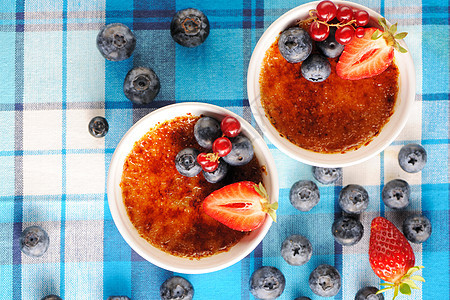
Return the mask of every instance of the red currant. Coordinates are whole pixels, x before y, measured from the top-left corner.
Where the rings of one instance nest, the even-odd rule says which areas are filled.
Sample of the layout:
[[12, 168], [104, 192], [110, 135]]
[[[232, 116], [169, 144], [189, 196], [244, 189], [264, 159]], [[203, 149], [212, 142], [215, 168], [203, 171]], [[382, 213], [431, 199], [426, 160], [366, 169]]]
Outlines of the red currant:
[[201, 166], [203, 170], [207, 172], [211, 172], [215, 171], [218, 167], [219, 162], [218, 161], [218, 156], [213, 153], [200, 153], [197, 157], [197, 161]]
[[354, 14], [354, 18], [356, 22], [357, 26], [366, 26], [369, 22], [369, 16], [368, 12], [367, 12], [363, 10], [359, 10]]
[[345, 45], [349, 43], [353, 39], [355, 32], [355, 31], [352, 26], [348, 25], [345, 26], [341, 27], [340, 27], [336, 30], [335, 37], [336, 41], [342, 45]]
[[332, 1], [324, 0], [326, 1], [322, 1], [317, 5], [316, 10], [317, 18], [322, 21], [327, 22], [332, 20], [336, 15], [337, 9], [335, 5]]
[[310, 32], [310, 36], [313, 40], [318, 41], [322, 41], [326, 39], [329, 35], [329, 26], [326, 24], [321, 23], [317, 21], [313, 21], [310, 26], [309, 30]]
[[353, 16], [353, 11], [349, 6], [343, 5], [341, 6], [339, 6], [339, 7], [336, 14], [337, 19], [342, 23], [346, 23], [352, 20]]
[[241, 125], [239, 121], [235, 118], [231, 116], [227, 116], [222, 120], [221, 125], [221, 129], [223, 134], [228, 137], [235, 137], [240, 133], [241, 129]]
[[212, 148], [214, 153], [217, 153], [219, 157], [223, 157], [227, 155], [231, 152], [232, 148], [232, 144], [228, 138], [226, 137], [218, 137], [214, 142]]
[[357, 28], [356, 28], [355, 32], [355, 36], [358, 38], [363, 38], [365, 34], [365, 30], [364, 27], [359, 27]]

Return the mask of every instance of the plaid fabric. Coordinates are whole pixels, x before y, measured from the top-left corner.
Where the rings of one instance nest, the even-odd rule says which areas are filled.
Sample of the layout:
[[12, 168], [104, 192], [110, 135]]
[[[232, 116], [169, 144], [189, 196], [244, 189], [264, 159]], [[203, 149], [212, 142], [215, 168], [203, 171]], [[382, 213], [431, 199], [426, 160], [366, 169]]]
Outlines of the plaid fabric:
[[[0, 15], [0, 234], [0, 299], [38, 299], [52, 292], [66, 299], [104, 299], [112, 295], [126, 295], [134, 299], [159, 299], [159, 285], [173, 273], [161, 269], [144, 260], [127, 245], [116, 229], [107, 205], [105, 181], [110, 159], [117, 143], [132, 124], [154, 109], [176, 102], [193, 101], [206, 102], [225, 107], [241, 115], [256, 126], [249, 109], [246, 91], [246, 71], [253, 48], [265, 29], [284, 12], [307, 1], [277, 0], [180, 1], [120, 0], [93, 1], [89, 0], [51, 1], [2, 0]], [[398, 227], [407, 214], [420, 210], [433, 224], [433, 234], [425, 244], [413, 246], [418, 263], [426, 267], [422, 273], [427, 281], [419, 292], [414, 289], [411, 299], [449, 299], [449, 140], [449, 2], [434, 0], [356, 0], [382, 14], [409, 34], [406, 40], [415, 62], [417, 83], [415, 106], [406, 128], [395, 142], [377, 157], [357, 166], [344, 168], [343, 180], [334, 186], [320, 186], [321, 202], [309, 213], [300, 213], [289, 204], [288, 196], [291, 185], [299, 179], [312, 179], [311, 167], [292, 160], [269, 144], [280, 174], [279, 220], [254, 252], [241, 262], [221, 271], [205, 275], [184, 275], [195, 287], [195, 299], [253, 299], [248, 290], [249, 277], [255, 269], [263, 265], [273, 265], [286, 275], [286, 288], [280, 299], [291, 299], [303, 295], [318, 300], [308, 287], [308, 275], [319, 263], [328, 263], [337, 267], [343, 278], [341, 291], [332, 299], [353, 299], [357, 289], [367, 285], [378, 286], [379, 281], [368, 264], [368, 239], [371, 219], [379, 215], [388, 216]], [[370, 193], [370, 206], [361, 218], [366, 231], [361, 242], [351, 247], [343, 247], [335, 243], [331, 233], [331, 224], [339, 210], [336, 199], [341, 187], [350, 183], [362, 184]], [[170, 37], [169, 23], [176, 10], [193, 6], [205, 12], [211, 23], [211, 34], [203, 45], [190, 50], [176, 45]], [[122, 62], [106, 62], [96, 49], [95, 38], [102, 25], [115, 22], [125, 23], [133, 29], [138, 40], [133, 58]], [[150, 66], [160, 76], [162, 88], [154, 104], [144, 107], [133, 106], [122, 93], [123, 77], [131, 67], [139, 65]], [[298, 267], [289, 266], [279, 254], [281, 243], [289, 234], [304, 234], [313, 243], [314, 255], [308, 264]], [[17, 241], [22, 229], [33, 224], [39, 224], [50, 234], [51, 243], [48, 252], [42, 258], [34, 259], [21, 254]], [[379, 196], [385, 181], [402, 177], [412, 185], [412, 202], [405, 212], [396, 213], [385, 207]], [[428, 152], [428, 164], [420, 174], [407, 174], [399, 168], [395, 158], [401, 146], [410, 142], [422, 143]], [[105, 139], [92, 139], [87, 130], [88, 121], [96, 115], [105, 115], [111, 126]]]

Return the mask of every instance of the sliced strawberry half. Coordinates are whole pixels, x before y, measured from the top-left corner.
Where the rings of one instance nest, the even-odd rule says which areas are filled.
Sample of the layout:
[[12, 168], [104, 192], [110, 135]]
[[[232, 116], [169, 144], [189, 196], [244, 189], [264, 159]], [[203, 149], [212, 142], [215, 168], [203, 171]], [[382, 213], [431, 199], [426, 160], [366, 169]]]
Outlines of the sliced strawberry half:
[[357, 80], [374, 76], [379, 74], [386, 70], [390, 65], [394, 57], [394, 50], [393, 43], [387, 41], [386, 37], [382, 37], [374, 40], [372, 37], [377, 28], [365, 28], [365, 35], [361, 38], [354, 38], [350, 43], [345, 46], [343, 53], [342, 53], [336, 66], [336, 71], [338, 76], [344, 79], [353, 80]]
[[206, 214], [227, 226], [235, 230], [242, 231], [251, 231], [256, 229], [261, 226], [268, 213], [276, 222], [276, 216], [275, 211], [278, 206], [278, 202], [270, 203], [266, 191], [261, 183], [258, 185], [249, 181], [243, 181], [228, 185], [220, 189], [215, 191], [205, 198], [203, 204], [203, 208]]

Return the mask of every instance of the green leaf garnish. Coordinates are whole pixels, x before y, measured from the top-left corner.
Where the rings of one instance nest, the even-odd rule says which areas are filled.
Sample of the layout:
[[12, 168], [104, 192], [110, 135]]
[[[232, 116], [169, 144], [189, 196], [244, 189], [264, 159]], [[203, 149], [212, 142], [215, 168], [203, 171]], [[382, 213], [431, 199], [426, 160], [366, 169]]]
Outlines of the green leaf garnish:
[[414, 273], [424, 268], [423, 266], [414, 266], [409, 269], [397, 282], [393, 283], [381, 283], [382, 286], [386, 286], [386, 288], [381, 289], [375, 293], [379, 294], [392, 289], [394, 290], [393, 300], [397, 297], [399, 292], [406, 295], [411, 295], [411, 289], [421, 289], [417, 285], [413, 280], [425, 282], [424, 277], [417, 275], [411, 275]]
[[374, 40], [378, 39], [382, 37], [386, 39], [387, 44], [393, 46], [395, 50], [399, 51], [401, 53], [406, 53], [407, 51], [406, 49], [399, 44], [398, 40], [400, 40], [406, 37], [407, 33], [406, 32], [396, 33], [397, 31], [397, 23], [394, 24], [389, 27], [388, 26], [385, 18], [381, 18], [377, 21], [383, 29], [382, 31], [378, 29], [372, 34], [371, 39]]
[[278, 209], [278, 202], [270, 203], [269, 197], [267, 192], [265, 188], [261, 182], [259, 184], [254, 186], [256, 192], [264, 199], [260, 202], [262, 202], [263, 210], [265, 212], [272, 218], [275, 223], [277, 218], [276, 214], [276, 210]]

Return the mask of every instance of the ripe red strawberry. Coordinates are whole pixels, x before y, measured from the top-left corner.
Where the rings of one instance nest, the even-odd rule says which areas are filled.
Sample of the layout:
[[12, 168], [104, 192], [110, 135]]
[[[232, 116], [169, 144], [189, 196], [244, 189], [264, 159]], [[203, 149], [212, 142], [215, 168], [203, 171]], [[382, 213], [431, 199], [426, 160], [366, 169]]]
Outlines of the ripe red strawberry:
[[265, 219], [267, 213], [276, 221], [275, 211], [278, 206], [278, 202], [270, 203], [266, 191], [261, 183], [258, 185], [249, 181], [243, 181], [228, 185], [220, 189], [215, 191], [205, 198], [203, 205], [204, 212], [218, 221], [235, 230], [244, 231], [251, 231], [261, 226]]
[[365, 28], [365, 35], [361, 38], [354, 38], [350, 43], [345, 46], [343, 53], [342, 53], [336, 66], [336, 71], [338, 76], [344, 79], [353, 80], [357, 80], [374, 76], [380, 74], [388, 68], [394, 57], [394, 47], [389, 43], [387, 39], [383, 37], [373, 40], [372, 37], [373, 33], [378, 29], [375, 28]]
[[383, 292], [389, 289], [394, 289], [394, 300], [399, 291], [404, 294], [411, 294], [411, 288], [416, 289], [419, 287], [411, 280], [425, 281], [421, 276], [411, 274], [419, 270], [424, 267], [414, 266], [415, 260], [415, 256], [410, 244], [402, 233], [389, 221], [382, 217], [378, 217], [372, 220], [369, 248], [369, 260], [372, 268], [376, 275], [385, 281], [390, 282], [381, 284], [388, 287], [379, 291]]

